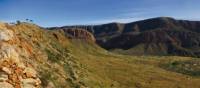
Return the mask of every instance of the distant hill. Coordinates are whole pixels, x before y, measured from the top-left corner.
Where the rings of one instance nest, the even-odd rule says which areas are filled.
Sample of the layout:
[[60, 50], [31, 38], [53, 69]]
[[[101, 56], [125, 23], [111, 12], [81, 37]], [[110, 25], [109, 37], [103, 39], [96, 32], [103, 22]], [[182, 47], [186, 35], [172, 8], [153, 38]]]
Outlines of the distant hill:
[[[96, 25], [92, 26], [91, 25], [85, 26], [75, 26], [78, 28], [82, 28], [87, 30], [92, 33], [95, 37], [98, 44], [105, 49], [120, 53], [126, 54], [137, 55], [173, 55], [188, 56], [192, 56], [199, 57], [200, 55], [200, 21], [177, 20], [173, 18], [167, 17], [159, 17], [157, 18], [153, 18], [145, 20], [138, 21], [130, 23], [122, 24], [124, 23], [112, 23], [100, 25]], [[65, 27], [51, 28], [52, 29], [63, 29], [74, 28], [74, 26], [63, 26]]]

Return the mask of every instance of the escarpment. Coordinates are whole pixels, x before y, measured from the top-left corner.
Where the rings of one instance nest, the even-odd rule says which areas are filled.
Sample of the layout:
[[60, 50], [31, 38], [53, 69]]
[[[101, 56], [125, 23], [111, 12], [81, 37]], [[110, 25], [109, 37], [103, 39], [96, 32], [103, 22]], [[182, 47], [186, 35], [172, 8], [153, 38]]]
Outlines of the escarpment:
[[88, 32], [87, 30], [81, 29], [63, 29], [68, 37], [71, 38], [77, 39], [81, 39], [85, 40], [89, 42], [95, 42], [96, 40], [92, 33]]

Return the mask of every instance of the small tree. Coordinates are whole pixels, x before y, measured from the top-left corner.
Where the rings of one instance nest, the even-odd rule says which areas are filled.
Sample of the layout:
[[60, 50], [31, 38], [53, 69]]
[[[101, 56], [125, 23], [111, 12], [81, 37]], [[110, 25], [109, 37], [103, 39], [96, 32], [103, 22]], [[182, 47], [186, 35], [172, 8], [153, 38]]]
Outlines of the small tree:
[[33, 22], [33, 20], [30, 20], [30, 22]]
[[30, 19], [26, 19], [27, 23], [29, 20]]
[[21, 23], [18, 19], [17, 21], [17, 25], [20, 25]]

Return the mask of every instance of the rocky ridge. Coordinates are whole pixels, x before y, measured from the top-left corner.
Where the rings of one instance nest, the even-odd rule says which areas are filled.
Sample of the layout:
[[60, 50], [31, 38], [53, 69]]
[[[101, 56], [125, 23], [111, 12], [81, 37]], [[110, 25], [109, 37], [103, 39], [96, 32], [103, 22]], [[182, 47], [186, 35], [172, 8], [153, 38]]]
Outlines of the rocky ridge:
[[7, 25], [9, 24], [0, 24], [0, 46], [1, 44], [0, 51], [0, 84], [1, 88], [39, 88], [41, 83], [41, 82], [38, 76], [37, 77], [37, 72], [34, 70], [30, 64], [23, 63], [23, 62], [20, 58], [21, 56], [19, 52], [22, 52], [20, 48], [16, 46], [16, 43], [20, 41], [17, 40], [19, 40], [15, 35], [15, 34], [13, 31], [13, 30], [7, 28]]
[[78, 63], [74, 57], [69, 51], [67, 47], [69, 44], [68, 38], [64, 31], [56, 30], [49, 31], [41, 27], [30, 23], [23, 22], [16, 24], [12, 24], [2, 23], [0, 26], [0, 59], [1, 57], [0, 64], [0, 79], [2, 79], [1, 83], [3, 88], [9, 88], [9, 86], [12, 88], [75, 88], [73, 87], [85, 88], [87, 87], [81, 80], [84, 75], [81, 70], [82, 70], [80, 63]]

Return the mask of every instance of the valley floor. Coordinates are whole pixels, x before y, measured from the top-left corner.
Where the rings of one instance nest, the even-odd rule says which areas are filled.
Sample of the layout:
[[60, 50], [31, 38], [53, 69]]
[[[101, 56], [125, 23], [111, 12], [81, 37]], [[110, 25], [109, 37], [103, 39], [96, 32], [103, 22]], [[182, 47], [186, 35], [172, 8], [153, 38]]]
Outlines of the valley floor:
[[69, 47], [71, 51], [74, 55], [76, 59], [81, 65], [82, 68], [84, 68], [83, 72], [86, 73], [84, 77], [80, 78], [81, 81], [90, 88], [200, 88], [200, 78], [197, 76], [200, 76], [200, 61], [196, 58], [186, 57], [166, 56], [160, 57], [162, 56], [131, 56], [117, 55], [106, 51], [102, 49], [102, 50], [97, 47], [89, 47], [92, 45], [77, 43], [77, 41], [72, 41], [72, 46]]

